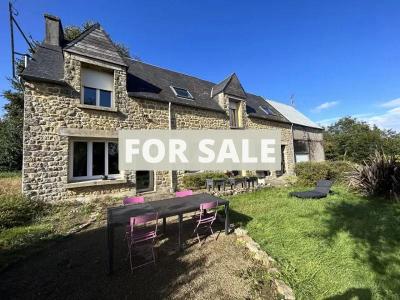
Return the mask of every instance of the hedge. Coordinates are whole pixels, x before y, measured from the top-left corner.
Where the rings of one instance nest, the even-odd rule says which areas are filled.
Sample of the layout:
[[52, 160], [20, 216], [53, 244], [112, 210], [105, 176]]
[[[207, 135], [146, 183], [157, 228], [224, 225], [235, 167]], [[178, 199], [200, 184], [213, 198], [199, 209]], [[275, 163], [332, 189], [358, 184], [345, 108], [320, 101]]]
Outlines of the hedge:
[[336, 182], [345, 182], [347, 178], [348, 173], [353, 169], [353, 164], [345, 161], [327, 161], [323, 162], [303, 162], [295, 164], [295, 173], [298, 180], [298, 184], [302, 185], [306, 185], [310, 186], [315, 185], [318, 180], [325, 179], [332, 180]]
[[206, 179], [213, 179], [228, 178], [228, 176], [222, 172], [204, 172], [202, 173], [186, 174], [184, 175], [182, 180], [182, 184], [185, 189], [194, 189], [192, 190], [202, 189], [206, 187]]

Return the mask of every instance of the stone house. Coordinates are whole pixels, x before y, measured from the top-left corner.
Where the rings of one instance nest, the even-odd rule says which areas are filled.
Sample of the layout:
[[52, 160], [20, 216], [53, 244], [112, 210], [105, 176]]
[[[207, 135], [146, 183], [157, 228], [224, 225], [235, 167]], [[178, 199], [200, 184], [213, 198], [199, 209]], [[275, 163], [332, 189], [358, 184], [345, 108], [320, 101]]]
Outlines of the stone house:
[[[22, 74], [25, 88], [23, 169], [23, 193], [31, 198], [54, 202], [63, 199], [85, 199], [104, 195], [131, 194], [159, 191], [168, 191], [177, 187], [185, 171], [128, 171], [118, 170], [118, 149], [117, 130], [122, 129], [222, 129], [272, 128], [280, 130], [282, 139], [282, 173], [292, 174], [296, 159], [324, 160], [321, 128], [307, 119], [291, 121], [280, 110], [276, 103], [245, 91], [235, 73], [218, 84], [148, 64], [122, 56], [100, 24], [95, 24], [72, 41], [64, 40], [61, 19], [45, 14], [46, 39], [36, 50]], [[259, 171], [260, 176], [276, 176], [266, 171]], [[104, 174], [109, 180], [101, 179]]]

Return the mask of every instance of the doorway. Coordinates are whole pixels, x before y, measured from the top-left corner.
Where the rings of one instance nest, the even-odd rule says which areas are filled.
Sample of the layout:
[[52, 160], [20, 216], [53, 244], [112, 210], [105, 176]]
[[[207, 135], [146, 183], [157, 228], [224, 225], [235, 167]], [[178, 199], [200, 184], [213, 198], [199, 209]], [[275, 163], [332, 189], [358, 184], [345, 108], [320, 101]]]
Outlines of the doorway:
[[136, 188], [137, 192], [143, 192], [154, 191], [154, 171], [136, 171]]
[[286, 173], [286, 169], [285, 165], [286, 167], [285, 156], [285, 145], [281, 145], [281, 173], [282, 175]]

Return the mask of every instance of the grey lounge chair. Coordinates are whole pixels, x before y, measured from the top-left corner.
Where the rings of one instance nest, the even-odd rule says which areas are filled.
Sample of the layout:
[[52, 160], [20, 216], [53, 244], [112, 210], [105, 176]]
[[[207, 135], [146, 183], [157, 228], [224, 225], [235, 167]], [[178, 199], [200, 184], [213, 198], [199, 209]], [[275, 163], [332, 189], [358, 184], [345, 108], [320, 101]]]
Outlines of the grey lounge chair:
[[319, 180], [315, 189], [310, 191], [298, 192], [292, 192], [291, 191], [290, 196], [294, 196], [299, 198], [318, 199], [326, 197], [330, 191], [331, 185], [332, 187], [333, 182], [329, 180]]

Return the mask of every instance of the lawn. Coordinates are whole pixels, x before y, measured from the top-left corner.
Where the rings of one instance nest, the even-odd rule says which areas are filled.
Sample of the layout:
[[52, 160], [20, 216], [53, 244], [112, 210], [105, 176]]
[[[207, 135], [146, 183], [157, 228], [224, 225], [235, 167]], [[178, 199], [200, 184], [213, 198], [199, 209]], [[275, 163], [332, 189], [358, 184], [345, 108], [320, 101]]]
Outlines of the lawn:
[[356, 296], [360, 299], [398, 299], [400, 290], [400, 204], [384, 204], [378, 201], [365, 199], [340, 187], [334, 187], [335, 193], [322, 200], [300, 200], [287, 196], [292, 189], [284, 188], [269, 188], [249, 194], [243, 194], [231, 197], [232, 219], [247, 229], [249, 233], [279, 264], [283, 279], [287, 281], [294, 290], [298, 299], [351, 299]]

